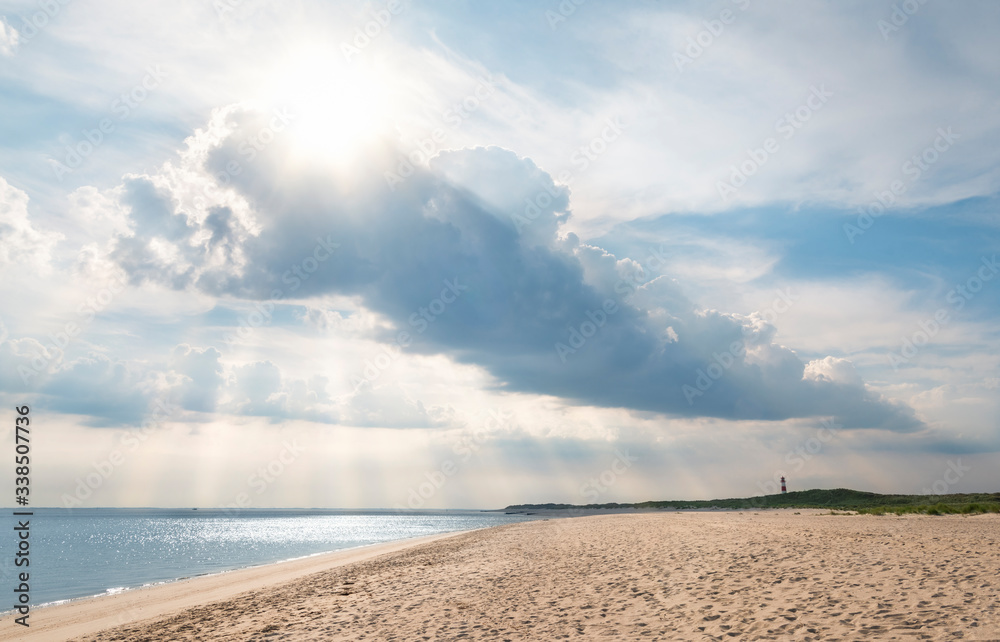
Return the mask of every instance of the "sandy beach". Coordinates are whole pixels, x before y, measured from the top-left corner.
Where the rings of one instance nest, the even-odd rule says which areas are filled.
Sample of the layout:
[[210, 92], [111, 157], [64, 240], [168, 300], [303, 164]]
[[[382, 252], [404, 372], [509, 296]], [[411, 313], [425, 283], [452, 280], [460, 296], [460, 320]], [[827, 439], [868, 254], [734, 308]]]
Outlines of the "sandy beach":
[[[458, 640], [648, 639], [653, 640], [1000, 640], [1000, 515], [883, 517], [823, 515], [820, 511], [770, 511], [762, 512], [680, 512], [601, 516], [531, 522], [425, 540], [382, 545], [36, 610], [30, 632], [14, 640]], [[3, 639], [17, 632], [9, 616], [2, 621]]]

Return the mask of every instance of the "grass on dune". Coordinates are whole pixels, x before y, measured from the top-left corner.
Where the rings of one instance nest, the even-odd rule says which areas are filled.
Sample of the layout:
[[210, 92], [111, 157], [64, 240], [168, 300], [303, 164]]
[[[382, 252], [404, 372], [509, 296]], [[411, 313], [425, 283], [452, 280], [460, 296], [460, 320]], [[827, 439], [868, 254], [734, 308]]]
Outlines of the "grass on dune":
[[932, 505], [881, 506], [870, 508], [863, 508], [857, 509], [858, 514], [887, 515], [922, 514], [933, 515], [958, 514], [968, 515], [973, 514], [1000, 513], [1000, 504], [996, 503], [985, 504], [976, 502], [961, 504], [950, 504], [939, 502]]
[[744, 498], [735, 498], [708, 500], [670, 500], [623, 504], [614, 503], [577, 506], [566, 504], [530, 504], [509, 506], [504, 510], [515, 511], [546, 509], [616, 509], [625, 508], [648, 509], [756, 509], [779, 508], [818, 508], [845, 511], [854, 511], [862, 514], [881, 515], [926, 514], [930, 515], [1000, 513], [1000, 493], [976, 493], [937, 495], [887, 495], [841, 488], [837, 489], [816, 489]]

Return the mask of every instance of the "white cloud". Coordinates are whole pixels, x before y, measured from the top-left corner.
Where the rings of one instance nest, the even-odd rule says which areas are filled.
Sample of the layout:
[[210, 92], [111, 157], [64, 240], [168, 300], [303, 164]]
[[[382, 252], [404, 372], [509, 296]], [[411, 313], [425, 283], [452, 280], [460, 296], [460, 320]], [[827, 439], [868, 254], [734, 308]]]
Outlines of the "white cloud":
[[[933, 143], [939, 128], [951, 126], [963, 137], [912, 185], [900, 202], [907, 205], [941, 203], [994, 192], [1000, 180], [993, 154], [1000, 133], [1000, 118], [985, 106], [997, 97], [1000, 64], [981, 55], [987, 45], [967, 45], [976, 21], [993, 19], [996, 11], [980, 5], [960, 17], [941, 7], [927, 7], [923, 25], [933, 25], [925, 38], [962, 43], [961, 54], [931, 69], [921, 62], [921, 44], [905, 34], [886, 44], [874, 26], [883, 7], [874, 4], [851, 12], [786, 3], [754, 4], [741, 12], [736, 4], [722, 3], [737, 17], [692, 63], [679, 72], [673, 61], [719, 12], [719, 6], [666, 7], [651, 13], [646, 6], [598, 15], [599, 21], [620, 21], [620, 28], [593, 29], [584, 15], [576, 18], [581, 37], [596, 38], [601, 52], [595, 59], [612, 62], [621, 72], [606, 95], [648, 95], [648, 107], [627, 133], [634, 162], [618, 166], [613, 188], [631, 205], [624, 217], [675, 211], [710, 211], [750, 205], [809, 202], [849, 207], [866, 204], [895, 179], [909, 180], [901, 172], [903, 163]], [[723, 202], [715, 186], [769, 136], [781, 146], [734, 196]], [[787, 138], [776, 130], [779, 119], [805, 104], [813, 88], [823, 86], [834, 95]], [[956, 114], [955, 104], [975, 106]]]
[[0, 56], [5, 56], [9, 57], [13, 56], [17, 49], [20, 41], [20, 35], [18, 31], [11, 26], [2, 18], [0, 18]]
[[808, 362], [805, 367], [803, 377], [819, 381], [827, 381], [844, 385], [863, 386], [864, 384], [862, 379], [855, 369], [853, 364], [850, 360], [828, 356], [824, 358]]
[[4, 178], [0, 177], [0, 269], [15, 270], [22, 272], [39, 271], [45, 274], [51, 270], [51, 261], [55, 245], [63, 237], [58, 232], [38, 230], [30, 220], [28, 209], [29, 199], [26, 193], [10, 185]]

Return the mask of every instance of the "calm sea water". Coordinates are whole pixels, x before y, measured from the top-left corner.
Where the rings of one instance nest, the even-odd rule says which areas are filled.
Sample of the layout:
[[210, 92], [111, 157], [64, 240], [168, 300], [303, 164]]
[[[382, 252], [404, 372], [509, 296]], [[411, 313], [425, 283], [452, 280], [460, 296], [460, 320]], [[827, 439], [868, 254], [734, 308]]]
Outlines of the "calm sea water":
[[[131, 509], [50, 509], [35, 509], [30, 525], [30, 572], [31, 604], [36, 605], [114, 592], [177, 579], [225, 571], [382, 542], [446, 532], [481, 528], [531, 519], [522, 515], [472, 511], [425, 511], [402, 514], [388, 511], [246, 510], [234, 515], [221, 510]], [[9, 509], [3, 509], [0, 540], [0, 591], [11, 596], [17, 571], [13, 565], [16, 524]], [[6, 599], [0, 606], [0, 612], [11, 609]]]

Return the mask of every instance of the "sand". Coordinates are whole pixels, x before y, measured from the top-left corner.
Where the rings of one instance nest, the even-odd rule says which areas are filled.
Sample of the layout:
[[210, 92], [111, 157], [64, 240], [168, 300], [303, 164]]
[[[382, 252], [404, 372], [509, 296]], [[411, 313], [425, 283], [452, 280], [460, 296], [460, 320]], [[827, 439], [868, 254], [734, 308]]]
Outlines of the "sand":
[[[359, 559], [309, 561], [284, 573], [247, 579], [234, 573], [34, 611], [31, 639], [134, 640], [547, 640], [566, 639], [653, 640], [1000, 640], [1000, 516], [833, 516], [811, 511], [768, 511], [760, 512], [679, 512], [588, 517], [522, 523], [452, 536], [430, 542], [397, 544], [397, 550], [357, 553]], [[103, 619], [124, 607], [133, 609], [133, 624], [103, 631]], [[13, 623], [7, 617], [0, 624], [4, 640]], [[88, 617], [98, 623], [87, 630]], [[129, 608], [120, 599], [136, 600]]]

